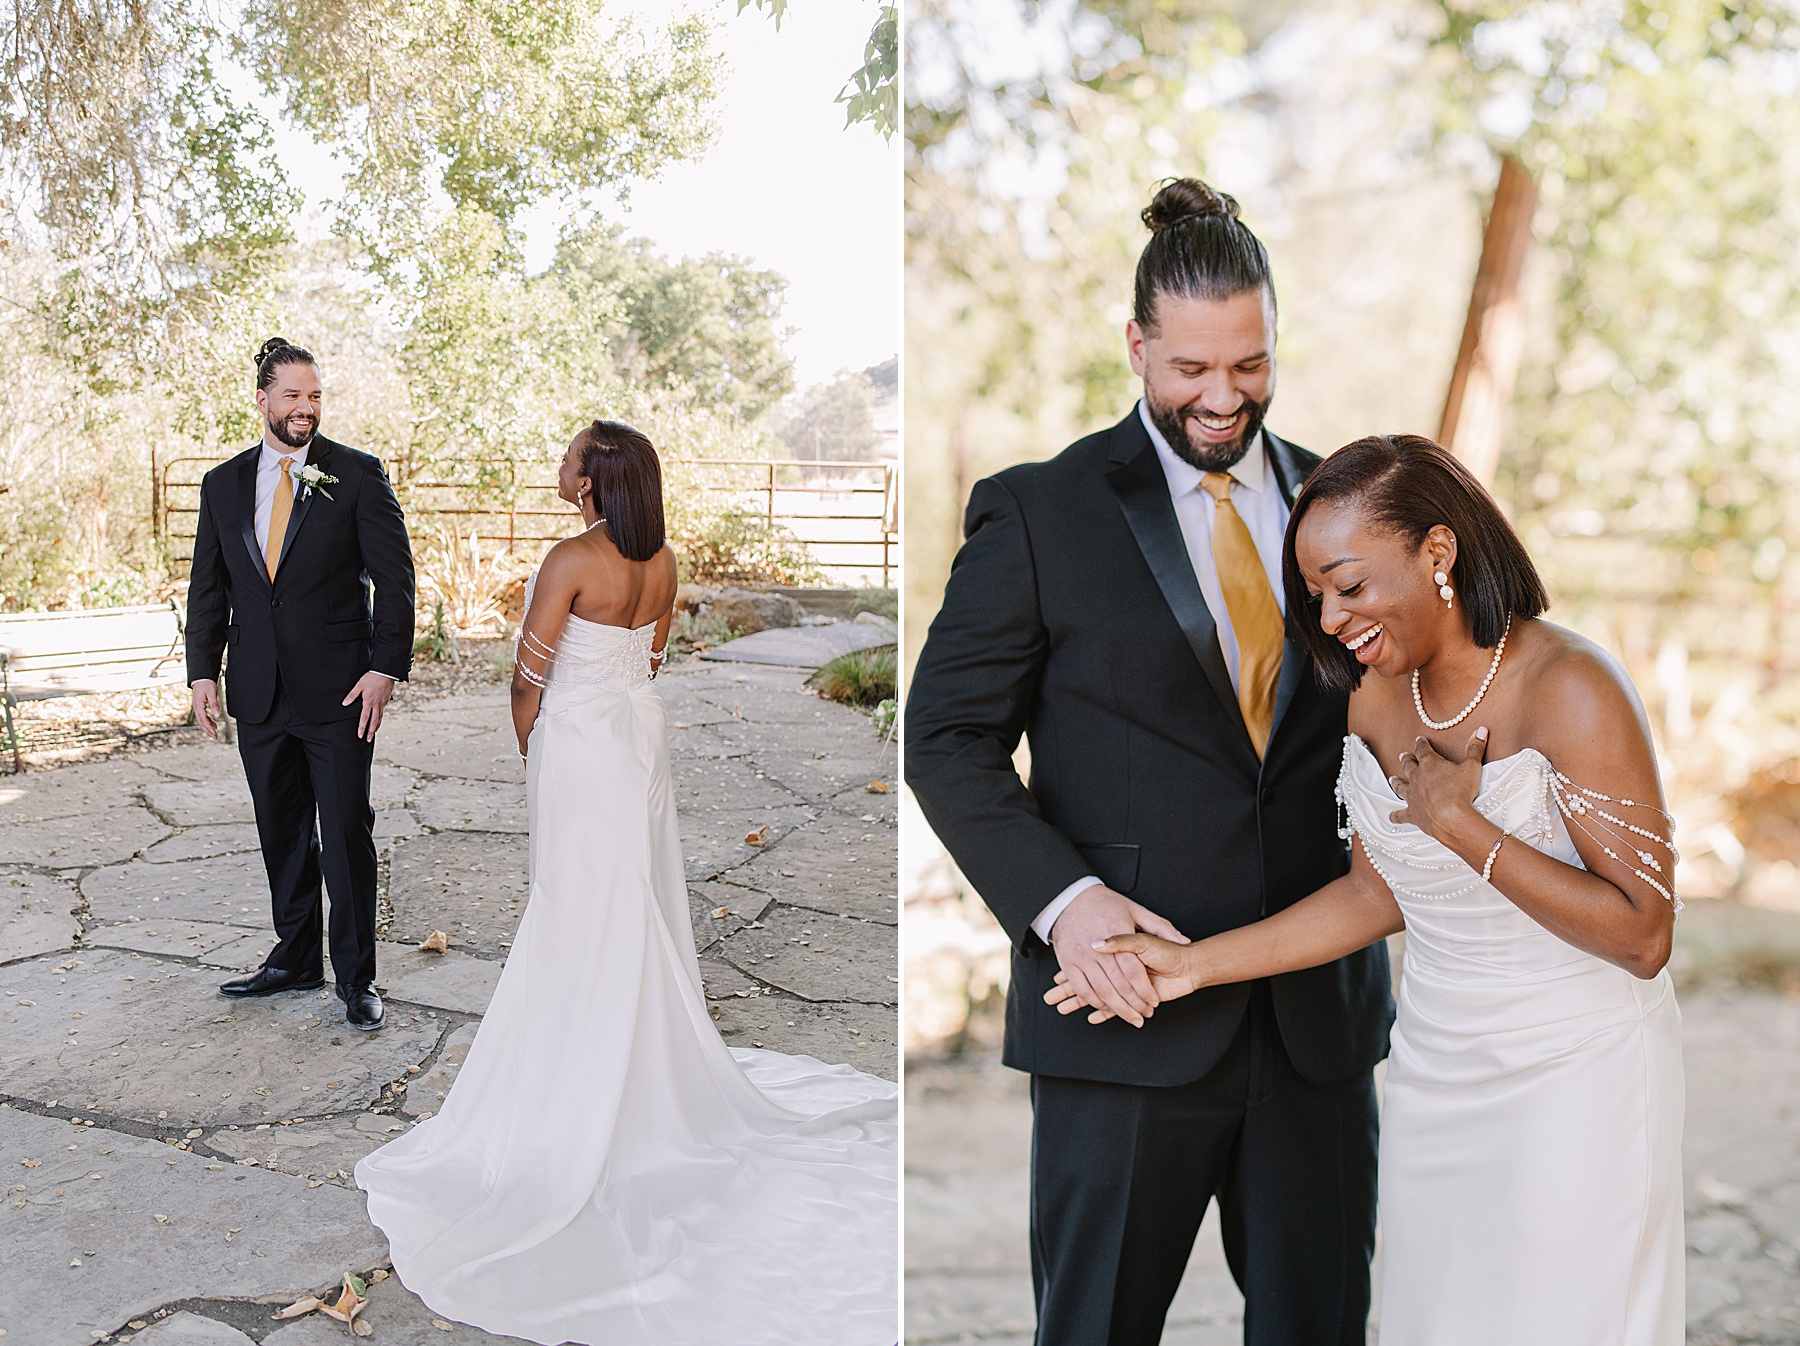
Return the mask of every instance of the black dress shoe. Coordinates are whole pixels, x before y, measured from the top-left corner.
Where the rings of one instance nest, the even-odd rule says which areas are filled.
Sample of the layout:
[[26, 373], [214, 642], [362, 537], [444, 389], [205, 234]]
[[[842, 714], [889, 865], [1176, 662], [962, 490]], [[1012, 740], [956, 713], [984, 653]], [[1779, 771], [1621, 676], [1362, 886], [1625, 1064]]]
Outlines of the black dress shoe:
[[351, 987], [340, 984], [335, 987], [338, 996], [346, 1005], [346, 1019], [350, 1026], [365, 1031], [371, 1031], [380, 1027], [384, 1018], [384, 1006], [378, 994], [372, 986]]
[[320, 973], [303, 974], [291, 972], [265, 965], [254, 973], [219, 984], [218, 993], [226, 997], [237, 998], [259, 997], [288, 992], [316, 990], [324, 986], [324, 979]]

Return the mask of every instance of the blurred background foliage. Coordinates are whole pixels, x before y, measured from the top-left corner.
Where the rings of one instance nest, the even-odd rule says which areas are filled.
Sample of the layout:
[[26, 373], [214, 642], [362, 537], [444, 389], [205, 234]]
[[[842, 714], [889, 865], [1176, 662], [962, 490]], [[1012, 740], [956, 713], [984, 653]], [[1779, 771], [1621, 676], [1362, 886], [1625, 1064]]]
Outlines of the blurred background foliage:
[[[1235, 196], [1272, 253], [1280, 302], [1279, 380], [1271, 427], [1321, 453], [1376, 429], [1437, 433], [1502, 153], [1518, 155], [1541, 189], [1522, 292], [1528, 340], [1494, 488], [1545, 572], [1558, 619], [1620, 654], [1645, 695], [1683, 824], [1686, 890], [1800, 906], [1799, 573], [1789, 552], [1800, 540], [1800, 291], [1800, 5], [1782, 0], [914, 0], [907, 26], [907, 650], [916, 652], [940, 600], [970, 483], [1013, 462], [1042, 458], [1126, 413], [1138, 393], [1123, 358], [1133, 265], [1145, 236], [1137, 215], [1161, 177], [1196, 173]], [[926, 889], [950, 883], [929, 844], [903, 862]]]
[[[318, 353], [328, 390], [324, 432], [382, 457], [402, 495], [423, 480], [452, 476], [491, 498], [557, 460], [577, 426], [601, 412], [636, 421], [675, 459], [785, 457], [786, 400], [797, 393], [782, 315], [785, 278], [726, 253], [675, 261], [598, 219], [587, 205], [602, 190], [617, 196], [712, 143], [724, 70], [712, 11], [652, 25], [615, 0], [293, 0], [242, 6], [209, 0], [19, 0], [0, 29], [0, 609], [144, 602], [181, 580], [160, 550], [152, 520], [152, 463], [233, 453], [257, 434], [249, 353], [275, 332]], [[672, 506], [674, 532], [726, 552], [740, 534], [761, 548], [753, 562], [781, 554], [781, 542], [729, 524], [701, 492]], [[344, 172], [344, 189], [322, 200], [316, 184], [296, 179], [272, 117], [328, 148]], [[567, 226], [547, 270], [528, 269], [521, 212], [547, 202], [567, 205]]]

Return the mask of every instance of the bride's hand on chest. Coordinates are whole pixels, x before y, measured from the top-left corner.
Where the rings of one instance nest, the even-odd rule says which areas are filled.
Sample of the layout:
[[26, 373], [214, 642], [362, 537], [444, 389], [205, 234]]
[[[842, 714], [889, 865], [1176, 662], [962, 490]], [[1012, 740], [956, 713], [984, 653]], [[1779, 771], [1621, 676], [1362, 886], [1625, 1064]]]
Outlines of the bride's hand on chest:
[[1422, 736], [1392, 762], [1384, 763], [1391, 770], [1387, 781], [1404, 806], [1390, 813], [1390, 821], [1411, 824], [1455, 850], [1454, 838], [1470, 824], [1481, 820], [1474, 803], [1481, 790], [1481, 773], [1488, 742], [1488, 728], [1480, 726], [1471, 734], [1460, 758], [1453, 758], [1437, 750]]

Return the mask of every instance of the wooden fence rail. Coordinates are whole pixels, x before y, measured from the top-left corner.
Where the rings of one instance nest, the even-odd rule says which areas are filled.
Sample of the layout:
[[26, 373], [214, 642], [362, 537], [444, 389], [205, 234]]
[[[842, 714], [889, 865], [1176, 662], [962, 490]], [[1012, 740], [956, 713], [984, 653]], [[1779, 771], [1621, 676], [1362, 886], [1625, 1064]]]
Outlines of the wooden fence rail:
[[[879, 575], [882, 587], [892, 586], [898, 573], [898, 482], [894, 464], [808, 460], [672, 459], [665, 465], [671, 477], [713, 495], [726, 495], [731, 512], [759, 516], [786, 527], [811, 553], [822, 569], [840, 579]], [[508, 552], [538, 546], [568, 534], [571, 508], [557, 499], [555, 481], [519, 480], [517, 467], [508, 460], [475, 460], [461, 480], [417, 480], [397, 488], [410, 518], [468, 521], [471, 531], [496, 542], [503, 538]], [[220, 459], [181, 456], [153, 466], [153, 526], [171, 564], [179, 567], [191, 561], [201, 476]]]

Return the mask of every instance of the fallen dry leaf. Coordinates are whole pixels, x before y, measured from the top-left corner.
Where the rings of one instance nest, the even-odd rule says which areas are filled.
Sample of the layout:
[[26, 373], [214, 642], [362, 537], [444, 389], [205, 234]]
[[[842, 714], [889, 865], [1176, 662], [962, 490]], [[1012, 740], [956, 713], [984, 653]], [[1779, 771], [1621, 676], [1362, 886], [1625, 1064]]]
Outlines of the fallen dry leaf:
[[357, 1316], [367, 1304], [362, 1292], [366, 1290], [366, 1284], [350, 1273], [344, 1273], [342, 1292], [335, 1303], [322, 1303], [319, 1311], [343, 1323], [354, 1325]]
[[730, 915], [730, 908], [727, 906], [721, 906], [711, 910], [710, 914], [713, 919], [720, 919]]
[[452, 1324], [441, 1319], [433, 1319], [432, 1324], [435, 1328], [447, 1332], [455, 1330]]
[[313, 1296], [305, 1296], [286, 1307], [273, 1315], [274, 1319], [281, 1320], [296, 1318], [312, 1312], [322, 1307], [322, 1301]]
[[359, 1317], [353, 1320], [351, 1324], [351, 1330], [354, 1335], [364, 1337], [373, 1335], [374, 1329], [372, 1325]]
[[35, 1007], [35, 1003], [33, 1000], [25, 999], [21, 999], [14, 1002], [18, 1005], [24, 1007]]
[[768, 838], [768, 826], [765, 825], [746, 835], [744, 839], [745, 843], [754, 846], [761, 846], [765, 844]]
[[884, 794], [891, 793], [890, 787], [879, 781], [872, 781], [865, 787], [865, 791], [869, 793]]
[[166, 1224], [170, 1222], [168, 1217], [164, 1214], [155, 1214], [153, 1217], [155, 1221], [162, 1224]]
[[434, 930], [428, 937], [417, 946], [419, 950], [442, 954], [448, 952], [449, 944], [447, 935], [443, 931]]
[[378, 1268], [371, 1272], [369, 1279], [370, 1284], [379, 1283], [386, 1280], [390, 1274], [388, 1270], [384, 1268]]

